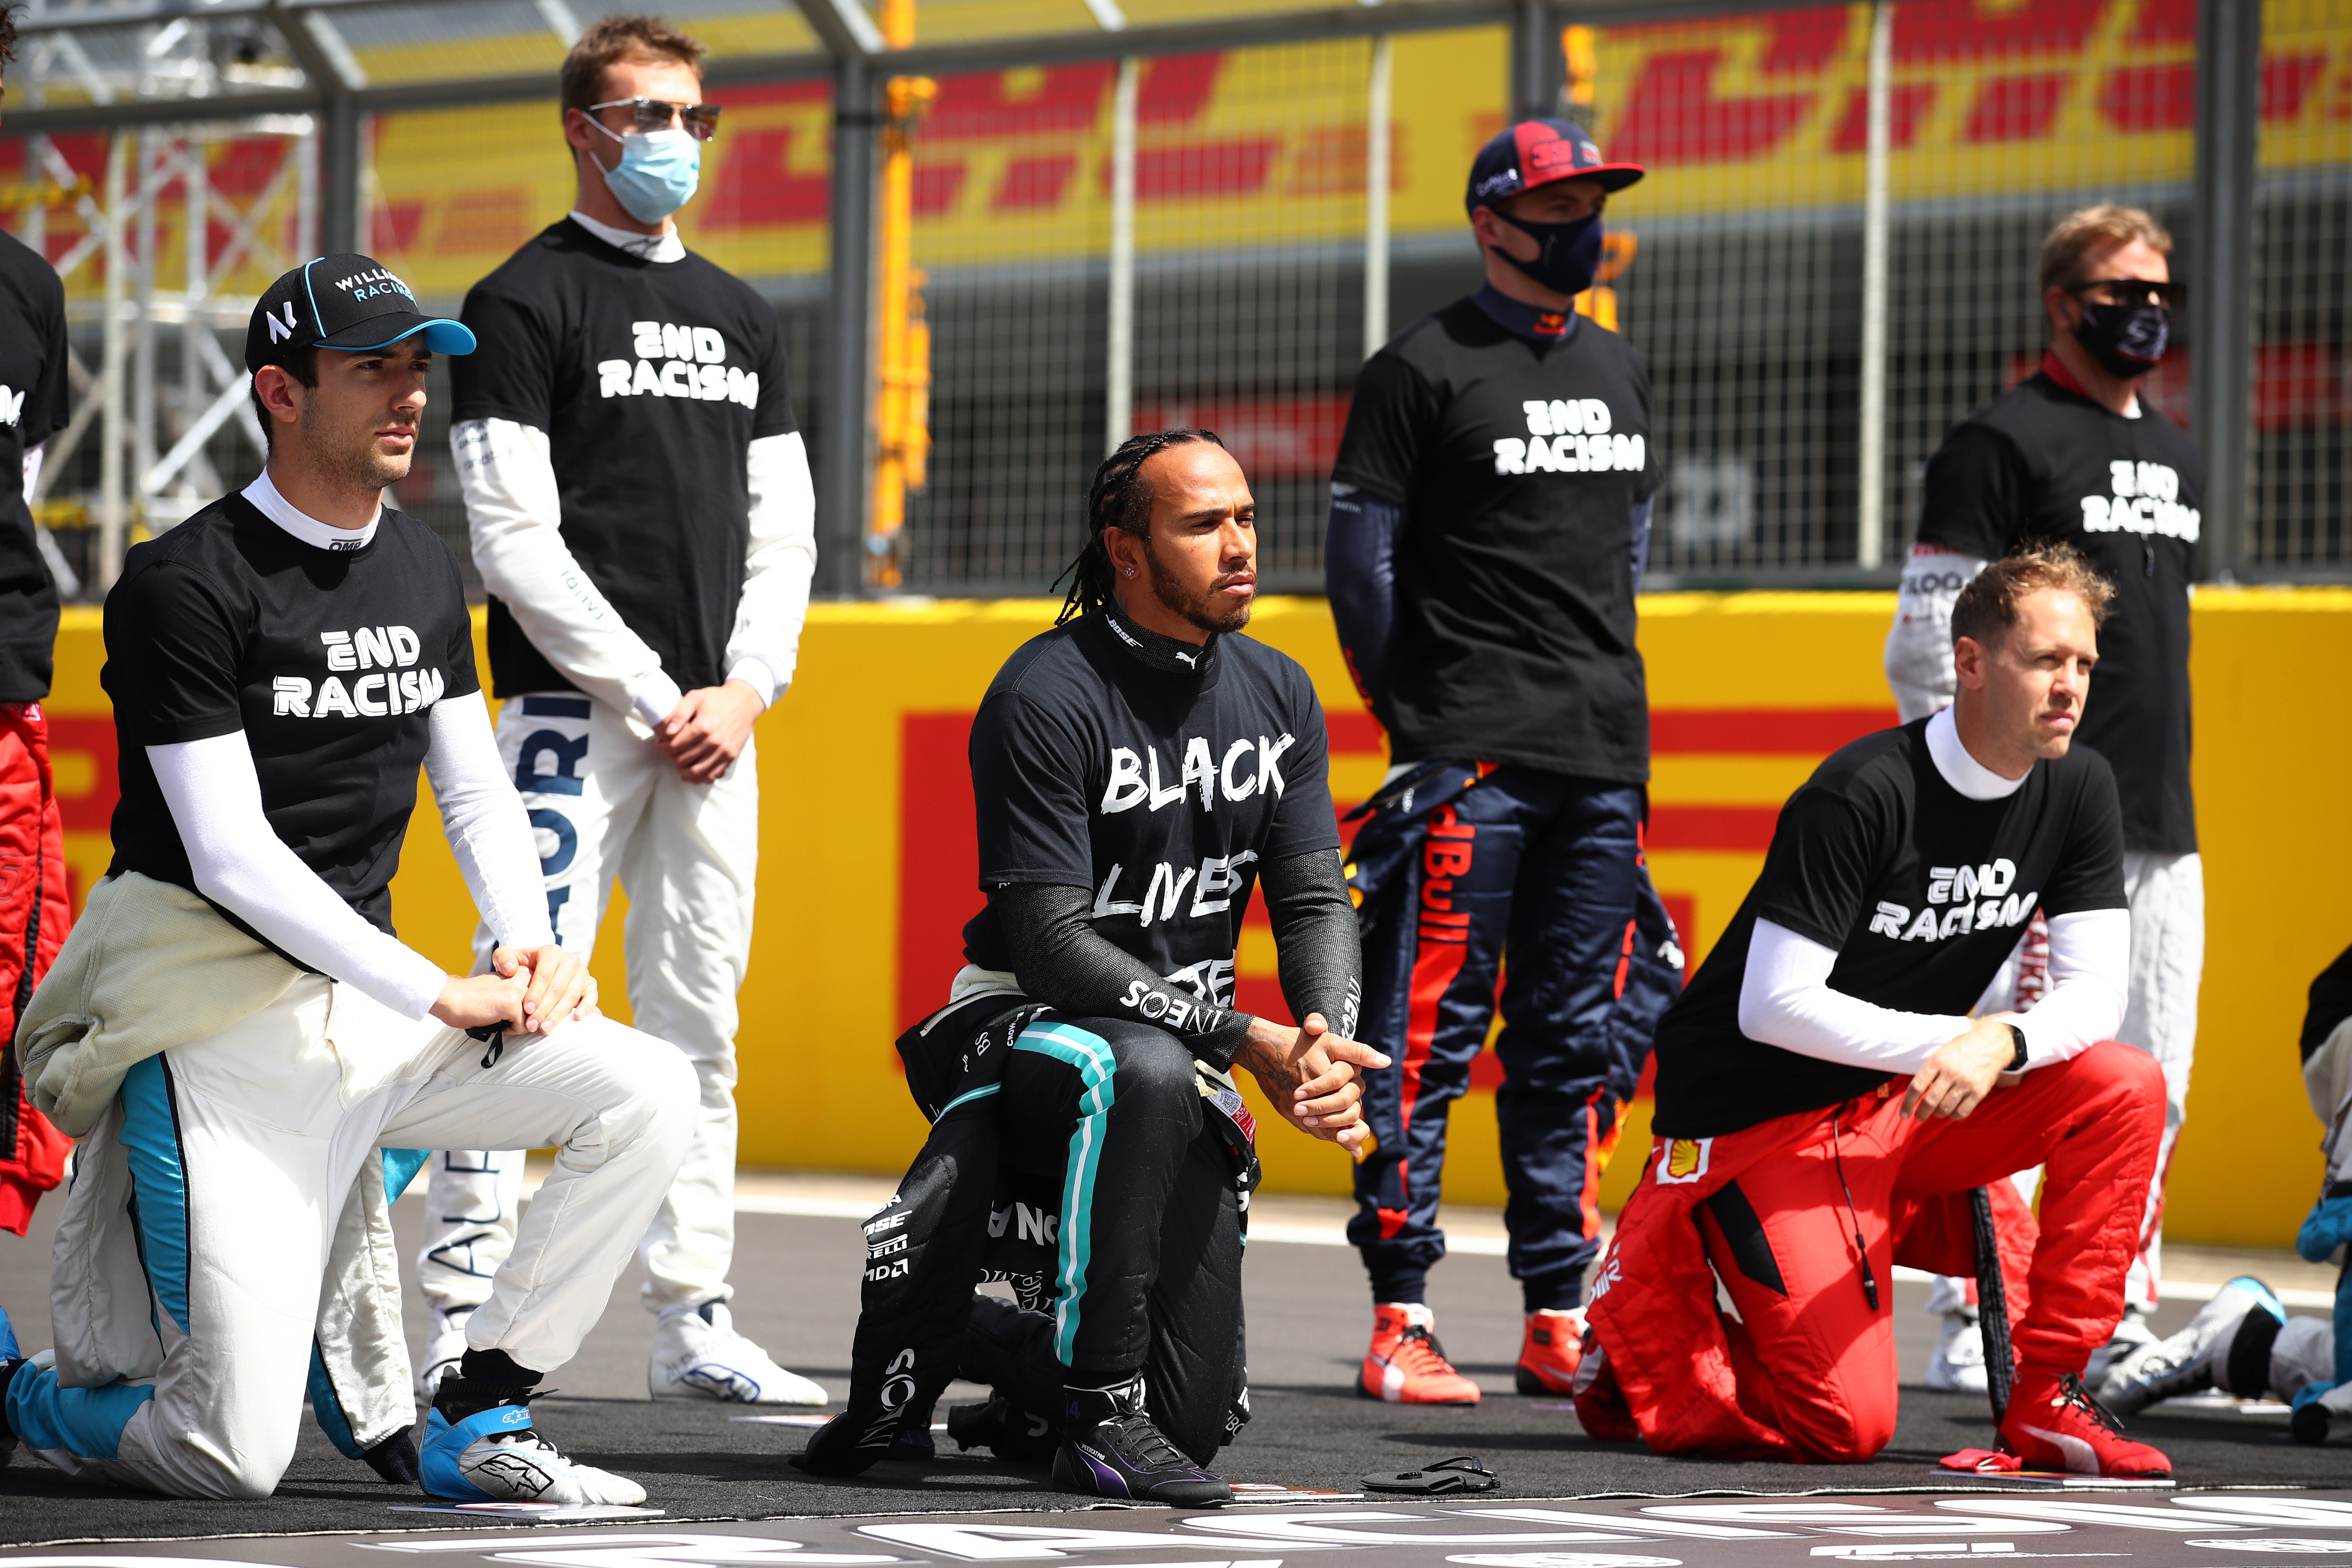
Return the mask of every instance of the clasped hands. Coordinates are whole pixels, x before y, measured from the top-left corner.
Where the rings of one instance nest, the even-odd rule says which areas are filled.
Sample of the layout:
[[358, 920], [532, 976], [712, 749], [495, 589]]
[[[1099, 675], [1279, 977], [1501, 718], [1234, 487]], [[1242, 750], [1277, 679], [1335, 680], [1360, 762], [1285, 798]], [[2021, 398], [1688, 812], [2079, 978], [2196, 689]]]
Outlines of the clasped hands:
[[449, 1026], [464, 1030], [500, 1023], [512, 1033], [549, 1033], [564, 1022], [595, 1010], [598, 988], [582, 957], [558, 944], [527, 948], [499, 947], [493, 952], [491, 973], [447, 978], [431, 1016]]
[[1360, 1158], [1370, 1131], [1363, 1124], [1361, 1069], [1386, 1068], [1391, 1058], [1372, 1047], [1330, 1032], [1326, 1017], [1317, 1012], [1294, 1030], [1261, 1017], [1253, 1019], [1244, 1043], [1234, 1055], [1234, 1065], [1249, 1072], [1283, 1118], [1307, 1135], [1334, 1142]]
[[1916, 1120], [1968, 1118], [1996, 1087], [2013, 1083], [2022, 1075], [2008, 1070], [2015, 1053], [2015, 1039], [2008, 1026], [2021, 1018], [2017, 1013], [2004, 1012], [1974, 1020], [1967, 1030], [1940, 1046], [1915, 1075], [1906, 1093], [1900, 1114]]

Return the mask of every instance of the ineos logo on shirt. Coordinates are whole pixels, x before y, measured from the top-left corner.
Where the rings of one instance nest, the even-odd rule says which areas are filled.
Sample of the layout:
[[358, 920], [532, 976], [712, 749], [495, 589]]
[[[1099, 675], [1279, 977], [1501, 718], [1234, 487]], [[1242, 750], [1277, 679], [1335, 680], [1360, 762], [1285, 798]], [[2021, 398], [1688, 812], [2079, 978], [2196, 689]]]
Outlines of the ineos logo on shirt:
[[1900, 941], [1935, 942], [1976, 931], [2022, 927], [2039, 904], [2039, 889], [2021, 894], [2011, 891], [2017, 876], [2016, 864], [2004, 857], [1984, 866], [1929, 867], [1925, 907], [1914, 917], [1907, 906], [1880, 900], [1868, 927], [1870, 932]]
[[305, 677], [279, 676], [272, 679], [273, 717], [376, 718], [412, 713], [432, 706], [444, 693], [446, 679], [437, 668], [415, 668], [421, 651], [419, 638], [408, 626], [393, 626], [320, 632], [329, 671], [362, 673], [347, 686], [341, 674], [330, 674], [317, 683]]
[[1647, 465], [1646, 443], [1643, 435], [1615, 432], [1609, 405], [1600, 398], [1526, 400], [1522, 403], [1528, 437], [1505, 437], [1493, 440], [1495, 471], [1497, 475], [1544, 472], [1642, 471]]
[[[1238, 739], [1226, 748], [1221, 763], [1213, 757], [1210, 742], [1202, 736], [1186, 740], [1179, 782], [1163, 787], [1160, 763], [1155, 747], [1147, 745], [1140, 755], [1133, 747], [1116, 747], [1111, 751], [1108, 782], [1098, 810], [1113, 816], [1147, 803], [1151, 812], [1180, 803], [1197, 784], [1202, 811], [1211, 811], [1220, 786], [1226, 801], [1237, 803], [1263, 792], [1280, 797], [1286, 784], [1278, 764], [1282, 754], [1294, 743], [1295, 736], [1286, 732], [1277, 738]], [[1255, 771], [1247, 763], [1253, 745], [1257, 755]], [[1148, 780], [1143, 756], [1149, 755]]]
[[2111, 496], [2087, 495], [2081, 498], [2082, 526], [2087, 532], [2121, 531], [2164, 535], [2193, 543], [2200, 538], [2201, 520], [2200, 510], [2179, 504], [2179, 475], [2171, 466], [2158, 462], [2116, 459], [2109, 462]]
[[615, 359], [598, 362], [600, 397], [643, 395], [709, 401], [728, 401], [756, 408], [759, 401], [759, 373], [726, 364], [728, 346], [724, 334], [712, 328], [643, 321], [631, 323], [635, 360]]

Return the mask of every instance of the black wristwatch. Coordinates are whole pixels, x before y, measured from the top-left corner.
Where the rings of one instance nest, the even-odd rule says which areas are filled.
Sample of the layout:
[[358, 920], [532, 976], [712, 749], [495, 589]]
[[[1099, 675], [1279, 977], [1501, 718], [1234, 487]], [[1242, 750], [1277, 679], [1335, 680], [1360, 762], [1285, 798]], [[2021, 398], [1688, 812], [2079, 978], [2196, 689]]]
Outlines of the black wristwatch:
[[2013, 1054], [2006, 1070], [2013, 1072], [2021, 1070], [2027, 1064], [2029, 1055], [2026, 1037], [2021, 1027], [2013, 1023], [2008, 1023], [2004, 1026], [2009, 1029], [2014, 1043]]

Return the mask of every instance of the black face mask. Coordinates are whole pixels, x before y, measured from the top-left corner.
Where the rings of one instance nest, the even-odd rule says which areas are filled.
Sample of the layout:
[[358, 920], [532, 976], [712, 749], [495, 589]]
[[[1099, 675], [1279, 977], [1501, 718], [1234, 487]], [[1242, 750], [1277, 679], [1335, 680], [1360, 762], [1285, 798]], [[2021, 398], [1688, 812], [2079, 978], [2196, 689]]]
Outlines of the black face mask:
[[1601, 214], [1570, 223], [1538, 224], [1521, 221], [1492, 207], [1495, 216], [1537, 240], [1541, 247], [1533, 260], [1522, 260], [1496, 247], [1496, 254], [1545, 288], [1573, 297], [1591, 288], [1603, 250]]
[[2073, 331], [2083, 346], [2104, 369], [2118, 378], [2134, 379], [2153, 371], [2165, 354], [2168, 337], [2168, 310], [2164, 305], [2144, 300], [2122, 305], [2082, 301], [2082, 318]]

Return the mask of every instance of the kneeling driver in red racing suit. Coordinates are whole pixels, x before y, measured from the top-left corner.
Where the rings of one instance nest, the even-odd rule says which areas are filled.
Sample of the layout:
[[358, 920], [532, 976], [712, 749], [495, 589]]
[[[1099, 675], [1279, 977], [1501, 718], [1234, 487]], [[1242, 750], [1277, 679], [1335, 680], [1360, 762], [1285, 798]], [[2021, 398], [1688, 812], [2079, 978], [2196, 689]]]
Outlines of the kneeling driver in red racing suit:
[[[1867, 1461], [1891, 1439], [1897, 1408], [1891, 1281], [1897, 1262], [1948, 1275], [1974, 1270], [1969, 1189], [1991, 1190], [2020, 1365], [2000, 1436], [2026, 1468], [2122, 1477], [2168, 1475], [2165, 1456], [2126, 1437], [2081, 1386], [2081, 1369], [2115, 1328], [2164, 1121], [2164, 1081], [2150, 1058], [2107, 1039], [2122, 1017], [2129, 953], [2119, 810], [2109, 764], [2071, 741], [2087, 694], [2097, 623], [2112, 590], [2068, 547], [2050, 544], [2000, 561], [1963, 589], [1952, 616], [1958, 693], [1951, 710], [1851, 743], [1822, 764], [1782, 810], [1761, 876], [1657, 1036], [1657, 1143], [1590, 1294], [1601, 1352], [1580, 1369], [1577, 1413], [1594, 1436], [1644, 1440], [1654, 1451], [1815, 1462]], [[2038, 905], [2049, 914], [2053, 990], [2030, 1014], [1966, 1017]], [[2044, 1163], [2039, 1229], [2003, 1176]], [[1715, 1305], [1719, 1277], [1738, 1320]]]

